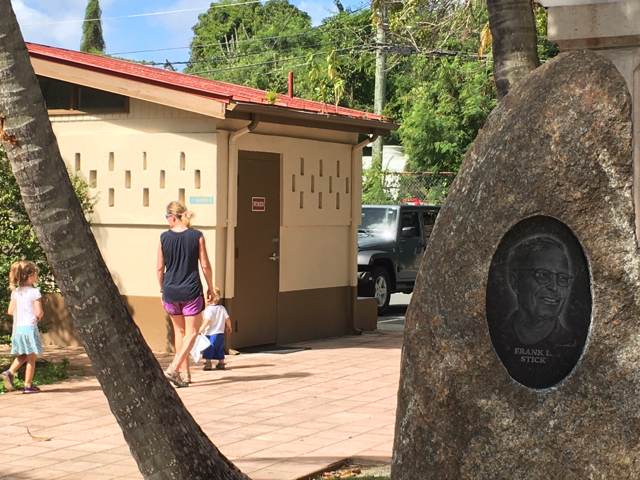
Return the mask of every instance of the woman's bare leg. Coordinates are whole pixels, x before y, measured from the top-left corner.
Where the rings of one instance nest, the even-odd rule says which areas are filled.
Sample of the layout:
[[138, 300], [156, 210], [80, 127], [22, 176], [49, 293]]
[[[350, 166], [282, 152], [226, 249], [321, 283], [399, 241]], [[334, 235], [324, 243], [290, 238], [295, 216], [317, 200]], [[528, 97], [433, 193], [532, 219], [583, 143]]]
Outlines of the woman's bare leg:
[[184, 336], [185, 336], [185, 317], [182, 315], [170, 315], [173, 327], [174, 333], [174, 343], [175, 355], [170, 367], [177, 371], [179, 363], [176, 361], [178, 356], [182, 349]]
[[189, 373], [189, 355], [197, 337], [200, 327], [202, 324], [202, 312], [195, 316], [184, 316], [185, 324], [185, 335], [182, 343], [182, 347], [175, 360], [175, 364], [179, 366], [180, 371], [187, 373]]
[[26, 387], [31, 385], [35, 369], [36, 357], [36, 354], [26, 354], [26, 361], [25, 376], [24, 383]]

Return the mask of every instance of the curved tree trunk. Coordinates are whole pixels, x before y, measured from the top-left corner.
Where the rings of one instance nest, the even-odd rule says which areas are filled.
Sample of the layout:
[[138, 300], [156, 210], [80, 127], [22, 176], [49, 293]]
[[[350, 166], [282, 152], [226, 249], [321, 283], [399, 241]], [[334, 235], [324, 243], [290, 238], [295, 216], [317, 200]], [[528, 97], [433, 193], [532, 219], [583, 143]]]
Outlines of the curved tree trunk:
[[498, 100], [502, 99], [519, 80], [525, 77], [532, 71], [539, 66], [539, 59], [537, 51], [537, 33], [531, 0], [487, 0], [490, 28], [493, 39], [494, 77], [498, 94]]
[[132, 319], [107, 269], [72, 187], [49, 121], [40, 89], [9, 0], [0, 0], [0, 136], [9, 158], [28, 213], [86, 349], [99, 381], [133, 455], [145, 479], [210, 479], [231, 480], [248, 479], [216, 449], [186, 409], [174, 389], [164, 377], [159, 365]]

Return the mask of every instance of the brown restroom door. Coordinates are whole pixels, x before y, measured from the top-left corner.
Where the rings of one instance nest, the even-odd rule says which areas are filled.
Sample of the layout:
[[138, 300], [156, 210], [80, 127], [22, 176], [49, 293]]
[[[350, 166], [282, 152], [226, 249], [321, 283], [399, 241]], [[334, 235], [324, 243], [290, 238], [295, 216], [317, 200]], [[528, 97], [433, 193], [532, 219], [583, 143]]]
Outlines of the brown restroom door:
[[277, 303], [279, 284], [280, 192], [280, 155], [257, 152], [240, 151], [238, 155], [238, 201], [237, 226], [235, 236], [236, 253], [235, 268], [235, 288], [232, 319], [234, 325], [233, 344], [238, 348], [276, 343]]

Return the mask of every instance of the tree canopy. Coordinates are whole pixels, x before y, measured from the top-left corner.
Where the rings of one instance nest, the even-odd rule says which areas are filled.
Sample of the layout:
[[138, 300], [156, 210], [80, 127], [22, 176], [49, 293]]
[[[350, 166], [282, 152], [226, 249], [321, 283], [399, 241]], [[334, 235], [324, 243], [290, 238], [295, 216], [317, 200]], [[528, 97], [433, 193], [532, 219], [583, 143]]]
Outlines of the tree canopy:
[[82, 38], [80, 48], [81, 51], [89, 53], [104, 53], [106, 45], [104, 40], [101, 19], [102, 11], [98, 0], [89, 0], [85, 14], [85, 20], [82, 29]]

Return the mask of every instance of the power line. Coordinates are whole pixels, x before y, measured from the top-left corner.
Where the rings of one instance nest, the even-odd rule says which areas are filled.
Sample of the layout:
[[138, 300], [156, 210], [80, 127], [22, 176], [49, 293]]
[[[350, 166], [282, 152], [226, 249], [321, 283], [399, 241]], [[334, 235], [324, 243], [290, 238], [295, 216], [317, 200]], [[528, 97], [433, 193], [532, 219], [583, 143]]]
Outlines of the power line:
[[30, 24], [23, 25], [23, 27], [32, 26], [40, 26], [61, 24], [90, 22], [97, 21], [118, 19], [133, 18], [180, 13], [195, 11], [202, 11], [203, 9], [214, 8], [218, 8], [252, 4], [261, 3], [262, 0], [252, 0], [240, 3], [221, 4], [205, 6], [198, 8], [184, 9], [171, 11], [136, 14], [123, 16], [107, 17], [93, 19], [71, 20], [65, 21]]
[[[303, 36], [317, 33], [319, 31], [324, 31], [322, 25], [318, 27], [311, 27], [308, 31], [295, 34], [285, 35], [270, 37], [260, 37], [252, 39], [241, 40], [236, 42], [231, 42], [235, 45], [260, 41], [282, 39]], [[216, 43], [181, 47], [176, 47], [155, 49], [124, 52], [114, 53], [110, 53], [107, 55], [122, 55], [142, 53], [149, 53], [163, 51], [186, 49], [204, 48], [225, 45], [225, 43], [220, 42]], [[326, 29], [326, 31], [349, 30], [353, 32], [357, 32], [372, 27], [368, 26], [363, 26], [356, 28], [343, 27]]]
[[[299, 56], [258, 63], [228, 67], [220, 69], [209, 70], [197, 72], [190, 72], [189, 74], [193, 75], [197, 75], [213, 73], [238, 69], [247, 68], [278, 63], [282, 63], [300, 59], [308, 57], [305, 55], [303, 56]], [[362, 49], [362, 45], [357, 46], [334, 50], [335, 52], [351, 50], [358, 48], [363, 52], [366, 51]], [[313, 56], [321, 55], [329, 53], [329, 51], [314, 53]]]

